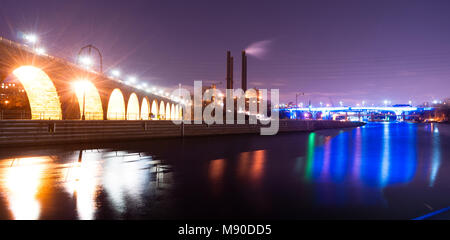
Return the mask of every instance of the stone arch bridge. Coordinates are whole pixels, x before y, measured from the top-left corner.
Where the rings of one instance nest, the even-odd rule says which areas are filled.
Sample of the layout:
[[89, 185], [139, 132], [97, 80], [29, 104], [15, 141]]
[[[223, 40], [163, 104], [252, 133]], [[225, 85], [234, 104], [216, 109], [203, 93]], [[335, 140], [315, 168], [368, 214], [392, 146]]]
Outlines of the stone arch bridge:
[[31, 49], [23, 45], [4, 39], [0, 37], [0, 81], [4, 82], [11, 78], [15, 83], [22, 86], [29, 103], [29, 119], [54, 120], [72, 120], [81, 119], [84, 112], [85, 120], [176, 120], [182, 118], [182, 106], [178, 103], [169, 98], [163, 97], [128, 85], [120, 81], [92, 71], [87, 70], [77, 65], [61, 59], [46, 55], [38, 55]]

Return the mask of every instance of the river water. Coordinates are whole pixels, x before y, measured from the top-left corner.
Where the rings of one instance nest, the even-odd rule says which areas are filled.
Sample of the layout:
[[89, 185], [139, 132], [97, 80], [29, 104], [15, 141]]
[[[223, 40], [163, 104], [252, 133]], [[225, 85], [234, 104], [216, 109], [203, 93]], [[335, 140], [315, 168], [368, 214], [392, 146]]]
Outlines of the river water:
[[362, 127], [339, 130], [326, 130], [309, 133], [287, 133], [274, 136], [240, 135], [157, 140], [134, 142], [27, 148], [9, 148], [0, 150], [0, 219], [411, 219], [450, 206], [450, 125], [399, 123], [370, 123]]

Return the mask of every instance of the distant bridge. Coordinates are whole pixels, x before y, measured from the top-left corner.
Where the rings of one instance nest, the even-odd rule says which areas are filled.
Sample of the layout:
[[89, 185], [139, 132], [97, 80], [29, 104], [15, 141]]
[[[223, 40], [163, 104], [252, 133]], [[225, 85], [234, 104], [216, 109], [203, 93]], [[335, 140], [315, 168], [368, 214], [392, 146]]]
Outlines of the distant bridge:
[[102, 74], [91, 71], [69, 62], [52, 56], [38, 54], [32, 49], [25, 46], [0, 37], [0, 82], [12, 79], [22, 86], [26, 93], [31, 113], [27, 115], [29, 119], [47, 119], [56, 120], [81, 119], [84, 112], [85, 120], [135, 120], [162, 119], [167, 120], [180, 119], [182, 115], [182, 105], [167, 96], [163, 96], [127, 85], [119, 80], [110, 78]]
[[314, 107], [282, 108], [278, 109], [281, 115], [287, 118], [294, 119], [335, 119], [346, 119], [351, 118], [356, 120], [369, 119], [373, 119], [378, 117], [395, 116], [396, 119], [414, 118], [420, 116], [421, 113], [434, 110], [434, 108], [428, 107], [416, 107], [404, 105], [400, 106], [369, 107], [361, 106], [363, 107]]

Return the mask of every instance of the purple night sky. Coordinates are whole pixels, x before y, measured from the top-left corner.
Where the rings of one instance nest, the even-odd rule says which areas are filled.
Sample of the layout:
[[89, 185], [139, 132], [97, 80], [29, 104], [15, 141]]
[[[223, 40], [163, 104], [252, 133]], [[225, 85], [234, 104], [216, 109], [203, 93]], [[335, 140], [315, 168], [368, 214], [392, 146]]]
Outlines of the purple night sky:
[[450, 97], [450, 0], [349, 1], [345, 0], [311, 1], [296, 0], [290, 1], [244, 1], [178, 0], [144, 1], [130, 0], [126, 1], [68, 0], [40, 1], [2, 0], [0, 11], [0, 36], [19, 42], [18, 32], [35, 32], [49, 54], [74, 60], [79, 49], [83, 46], [91, 43], [102, 50], [106, 68], [118, 67], [124, 74], [136, 75], [141, 82], [145, 81], [149, 84], [174, 88], [180, 84], [192, 86], [194, 80], [203, 80], [206, 84], [222, 81], [221, 89], [225, 87], [226, 61], [226, 50], [231, 50], [235, 58], [234, 73], [235, 86], [240, 86], [240, 51], [253, 44], [256, 56], [248, 56], [248, 75], [249, 87], [264, 88], [280, 88], [282, 102], [295, 101], [295, 92], [305, 92], [306, 96], [300, 97], [299, 101], [307, 102], [309, 98], [315, 106], [320, 102], [354, 104], [363, 100], [370, 104], [380, 105], [386, 99], [396, 103], [406, 103], [411, 99], [414, 104]]

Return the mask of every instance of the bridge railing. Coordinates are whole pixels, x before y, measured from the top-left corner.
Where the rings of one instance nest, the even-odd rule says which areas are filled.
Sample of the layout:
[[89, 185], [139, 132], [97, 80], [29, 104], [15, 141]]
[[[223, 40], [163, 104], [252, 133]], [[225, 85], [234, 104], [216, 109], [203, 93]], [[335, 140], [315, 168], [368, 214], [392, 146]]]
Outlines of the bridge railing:
[[0, 120], [11, 119], [23, 120], [24, 119], [31, 119], [32, 116], [31, 115], [30, 111], [22, 110], [2, 110], [4, 109], [0, 110]]
[[61, 114], [61, 112], [57, 111], [47, 111], [31, 112], [28, 110], [17, 110], [4, 109], [0, 110], [0, 120], [8, 120], [6, 119], [13, 120], [24, 120], [28, 119], [43, 120], [60, 120], [62, 119]]

